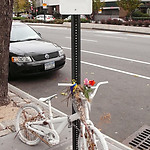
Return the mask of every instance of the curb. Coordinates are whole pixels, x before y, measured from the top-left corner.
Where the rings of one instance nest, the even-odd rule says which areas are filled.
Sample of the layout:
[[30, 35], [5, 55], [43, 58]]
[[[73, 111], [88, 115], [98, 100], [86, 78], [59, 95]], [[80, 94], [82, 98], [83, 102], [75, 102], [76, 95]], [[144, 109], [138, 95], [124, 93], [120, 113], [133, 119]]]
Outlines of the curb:
[[[127, 26], [115, 25], [99, 24], [85, 23], [81, 23], [81, 28], [84, 29], [100, 30], [107, 31], [122, 32], [132, 33], [137, 34], [141, 34], [150, 35], [150, 27], [139, 27]], [[62, 24], [52, 24], [36, 23], [25, 23], [27, 24], [32, 26], [32, 25], [36, 26], [40, 26], [55, 27], [62, 27], [71, 28], [71, 23], [66, 23], [66, 22]]]

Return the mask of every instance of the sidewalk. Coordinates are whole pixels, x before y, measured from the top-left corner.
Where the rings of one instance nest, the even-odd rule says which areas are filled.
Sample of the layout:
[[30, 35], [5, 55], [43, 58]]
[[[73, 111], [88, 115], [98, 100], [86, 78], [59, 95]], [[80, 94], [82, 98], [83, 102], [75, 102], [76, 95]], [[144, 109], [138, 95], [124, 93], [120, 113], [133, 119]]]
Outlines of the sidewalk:
[[[88, 29], [101, 30], [108, 31], [123, 32], [133, 33], [142, 34], [150, 35], [150, 27], [136, 27], [132, 26], [116, 25], [101, 24], [87, 23], [81, 23], [81, 28], [84, 29]], [[62, 24], [52, 24], [36, 23], [25, 23], [29, 25], [39, 26], [43, 26], [58, 27], [65, 27], [69, 28], [71, 27], [71, 23], [65, 22]]]
[[[15, 126], [14, 128], [15, 122], [15, 118], [12, 120], [7, 120], [3, 122], [0, 123], [0, 150], [43, 150], [72, 150], [72, 139], [71, 128], [66, 128], [60, 136], [60, 142], [58, 145], [51, 147], [42, 142], [35, 146], [29, 146], [21, 142], [17, 136], [17, 134], [15, 131]], [[48, 105], [44, 103], [39, 101], [34, 97], [15, 87], [9, 84], [8, 87], [9, 91], [8, 95], [10, 96], [11, 101], [12, 101], [18, 106], [22, 106], [29, 103], [33, 103], [33, 104], [37, 105], [47, 113], [48, 109]], [[110, 149], [111, 150], [130, 150], [132, 149], [124, 145], [105, 135], [104, 135], [106, 138], [106, 140]], [[65, 116], [67, 115], [54, 108], [52, 110], [54, 114], [54, 118], [56, 116]]]
[[[60, 136], [61, 141], [59, 145], [54, 146], [50, 148], [49, 146], [42, 142], [35, 146], [29, 146], [21, 142], [17, 136], [16, 138], [14, 137], [18, 134], [15, 131], [15, 118], [12, 120], [7, 120], [0, 123], [0, 150], [30, 150], [28, 149], [35, 150], [49, 150], [47, 149], [54, 150], [71, 150], [71, 136], [72, 138], [71, 132], [71, 128], [66, 128]], [[9, 92], [8, 94], [12, 102], [13, 101], [18, 107], [22, 106], [26, 104], [33, 103], [31, 104], [38, 105], [42, 110], [43, 108], [45, 113], [48, 113], [48, 105], [44, 103], [39, 101], [34, 97], [9, 84], [8, 86], [9, 88]], [[54, 114], [54, 118], [56, 116], [63, 116], [67, 115], [54, 108], [52, 110]]]

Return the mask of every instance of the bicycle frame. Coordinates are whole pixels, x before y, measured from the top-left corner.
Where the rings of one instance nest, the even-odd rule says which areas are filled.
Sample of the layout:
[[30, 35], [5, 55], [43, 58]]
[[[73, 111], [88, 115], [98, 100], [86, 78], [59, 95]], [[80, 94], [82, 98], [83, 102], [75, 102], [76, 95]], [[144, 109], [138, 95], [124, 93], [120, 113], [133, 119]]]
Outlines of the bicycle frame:
[[[51, 118], [47, 119], [45, 118], [41, 121], [29, 122], [25, 123], [26, 128], [37, 133], [38, 134], [42, 136], [47, 136], [45, 135], [50, 136], [47, 134], [51, 133], [55, 136], [55, 140], [53, 141], [53, 145], [58, 144], [60, 140], [59, 137], [59, 135], [64, 129], [68, 124], [78, 119], [80, 119], [80, 114], [78, 112], [69, 116], [68, 116], [53, 118], [53, 115], [51, 107], [51, 102], [49, 99], [49, 117]], [[60, 124], [56, 127], [54, 127], [55, 124]], [[43, 125], [48, 125], [48, 127], [47, 127]], [[41, 114], [43, 114], [42, 111]]]
[[[46, 136], [48, 140], [49, 142], [50, 140], [50, 144], [54, 145], [58, 144], [60, 140], [59, 135], [64, 129], [65, 127], [74, 121], [80, 119], [80, 117], [81, 117], [79, 112], [77, 112], [69, 116], [60, 117], [54, 118], [53, 115], [52, 111], [51, 100], [56, 94], [55, 95], [45, 98], [40, 98], [39, 100], [43, 101], [48, 101], [49, 109], [49, 119], [45, 119], [47, 118], [43, 115], [43, 112], [40, 112], [41, 116], [44, 117], [43, 120], [32, 122], [27, 122], [25, 123], [25, 127], [30, 130], [33, 131], [38, 134], [45, 137]], [[87, 125], [90, 125], [94, 127], [94, 126], [91, 120], [89, 120], [89, 116], [90, 104], [85, 98], [86, 97], [81, 98], [84, 102], [85, 117], [85, 121]], [[90, 98], [93, 99], [96, 93], [98, 88], [101, 84], [105, 84], [109, 82], [106, 81], [104, 82], [102, 82], [98, 83], [95, 87], [91, 87], [95, 90], [94, 91], [91, 95]], [[85, 131], [85, 127], [84, 123], [81, 122], [81, 132], [84, 136]], [[86, 141], [85, 137], [82, 139], [84, 144], [87, 143], [84, 141]], [[49, 138], [52, 134], [54, 138], [50, 139]], [[56, 124], [58, 124], [58, 126], [56, 127], [53, 126]], [[103, 136], [99, 134], [99, 136], [100, 136], [102, 137]], [[86, 149], [86, 145], [84, 145], [85, 147]], [[80, 96], [82, 97], [82, 95]]]

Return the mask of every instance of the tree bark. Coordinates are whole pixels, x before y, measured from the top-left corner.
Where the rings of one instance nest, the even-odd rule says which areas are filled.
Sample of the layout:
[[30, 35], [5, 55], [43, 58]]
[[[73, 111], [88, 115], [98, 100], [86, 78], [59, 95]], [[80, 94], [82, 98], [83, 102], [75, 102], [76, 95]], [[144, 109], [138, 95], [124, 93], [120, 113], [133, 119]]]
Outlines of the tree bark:
[[12, 21], [12, 16], [13, 10], [12, 12], [13, 6], [13, 0], [0, 0], [0, 106], [8, 104], [9, 101], [8, 96], [8, 73], [9, 55], [9, 51], [10, 37], [10, 33]]

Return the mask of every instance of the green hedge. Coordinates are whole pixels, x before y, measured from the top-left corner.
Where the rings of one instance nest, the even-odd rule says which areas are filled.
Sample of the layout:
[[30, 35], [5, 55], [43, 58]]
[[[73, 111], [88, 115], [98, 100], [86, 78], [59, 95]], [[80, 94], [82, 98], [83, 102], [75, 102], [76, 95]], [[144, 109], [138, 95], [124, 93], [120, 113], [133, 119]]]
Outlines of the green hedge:
[[[20, 20], [23, 22], [36, 23], [43, 23], [45, 22], [43, 20], [29, 19]], [[61, 19], [56, 19], [53, 21], [46, 22], [44, 23], [54, 24], [63, 24], [64, 21]]]
[[27, 18], [24, 17], [13, 17], [13, 20], [23, 20]]
[[132, 19], [136, 21], [139, 20], [150, 20], [150, 17], [132, 17]]
[[[90, 23], [90, 20], [82, 18], [80, 19], [81, 23]], [[64, 20], [64, 22], [71, 22], [71, 19], [67, 20]]]

